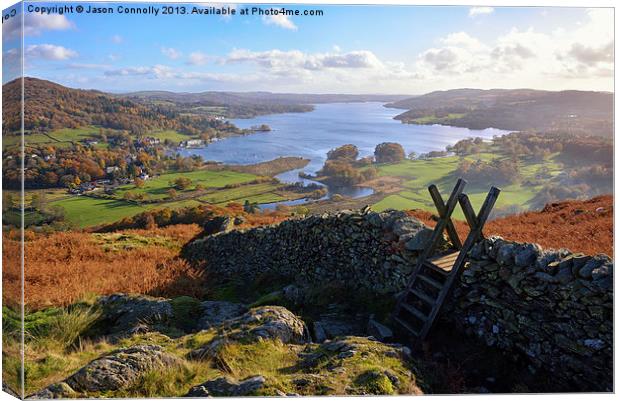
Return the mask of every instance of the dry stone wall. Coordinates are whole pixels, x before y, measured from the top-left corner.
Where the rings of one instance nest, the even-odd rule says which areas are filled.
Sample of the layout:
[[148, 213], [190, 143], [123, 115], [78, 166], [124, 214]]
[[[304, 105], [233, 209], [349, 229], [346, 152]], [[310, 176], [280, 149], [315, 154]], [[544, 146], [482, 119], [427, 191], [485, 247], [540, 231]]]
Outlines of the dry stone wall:
[[560, 382], [565, 382], [572, 388], [591, 391], [612, 391], [613, 357], [613, 263], [606, 255], [590, 256], [570, 253], [566, 250], [544, 250], [535, 244], [520, 244], [493, 237], [480, 242], [471, 250], [469, 266], [464, 272], [443, 315], [467, 333], [477, 336], [489, 345], [508, 350], [518, 350], [529, 358], [531, 371], [543, 370], [552, 371]]
[[[489, 345], [520, 354], [528, 360], [532, 371], [541, 370], [553, 373], [559, 382], [567, 382], [568, 388], [595, 391], [608, 391], [612, 388], [613, 294], [613, 263], [606, 255], [588, 256], [564, 251], [543, 250], [537, 244], [519, 244], [494, 237], [479, 242], [470, 253], [470, 261], [442, 314], [442, 318], [450, 321], [463, 331], [481, 339]], [[419, 253], [432, 232], [420, 222], [402, 212], [377, 213], [366, 210], [360, 213], [348, 211], [287, 221], [275, 226], [215, 234], [192, 242], [183, 251], [186, 258], [200, 263], [221, 279], [251, 280], [265, 274], [286, 278], [308, 288], [329, 289], [336, 285], [383, 296], [394, 296], [403, 289]]]
[[194, 261], [205, 261], [207, 269], [219, 278], [250, 281], [261, 275], [269, 274], [293, 280], [301, 285], [317, 287], [339, 283], [352, 289], [380, 294], [392, 293], [404, 286], [414, 264], [419, 251], [432, 231], [416, 219], [399, 212], [389, 213], [361, 212], [343, 212], [283, 222], [276, 226], [263, 227], [244, 231], [232, 231], [213, 235], [191, 242], [184, 250], [184, 257]]

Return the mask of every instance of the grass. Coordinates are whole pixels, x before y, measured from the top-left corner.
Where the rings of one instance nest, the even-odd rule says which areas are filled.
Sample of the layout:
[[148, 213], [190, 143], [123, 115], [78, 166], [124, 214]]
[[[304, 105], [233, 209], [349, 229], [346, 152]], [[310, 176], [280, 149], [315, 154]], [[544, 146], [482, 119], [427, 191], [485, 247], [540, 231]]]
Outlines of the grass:
[[83, 196], [77, 196], [55, 201], [50, 204], [60, 206], [65, 210], [65, 219], [78, 227], [88, 227], [118, 220], [143, 212], [157, 205], [148, 205], [142, 206], [120, 200], [100, 199]]
[[439, 124], [448, 122], [451, 120], [458, 119], [463, 117], [466, 115], [463, 113], [451, 113], [443, 117], [438, 117], [434, 115], [429, 115], [413, 119], [408, 121], [409, 122], [415, 124]]
[[[445, 200], [448, 196], [456, 180], [456, 171], [460, 158], [456, 156], [431, 159], [408, 160], [398, 163], [379, 166], [379, 175], [384, 176], [394, 176], [403, 179], [403, 189], [399, 192], [388, 196], [373, 206], [373, 210], [382, 211], [388, 209], [418, 209], [436, 211], [427, 189], [432, 183], [437, 185]], [[496, 204], [495, 208], [507, 207], [512, 205], [516, 205], [523, 209], [528, 209], [530, 203], [542, 188], [542, 183], [536, 185], [528, 186], [521, 184], [526, 181], [541, 182], [535, 178], [542, 168], [547, 168], [552, 176], [561, 172], [561, 166], [555, 159], [555, 154], [540, 162], [525, 160], [520, 160], [521, 182], [499, 187], [502, 191]], [[490, 186], [487, 182], [471, 182], [464, 188], [475, 210], [479, 208], [484, 200]], [[489, 153], [484, 153], [467, 157], [468, 159], [489, 161], [497, 157]], [[461, 219], [465, 218], [458, 207], [455, 213], [455, 217]]]
[[145, 136], [148, 136], [156, 138], [163, 142], [163, 141], [168, 140], [178, 143], [179, 142], [195, 138], [195, 136], [186, 135], [173, 130], [161, 130], [157, 131], [150, 132]]
[[183, 177], [189, 178], [192, 182], [191, 186], [185, 190], [176, 190], [179, 194], [193, 191], [198, 184], [202, 185], [206, 188], [221, 188], [227, 185], [240, 184], [246, 183], [256, 179], [256, 175], [235, 172], [231, 171], [217, 171], [199, 170], [190, 172], [163, 174], [147, 180], [142, 188], [137, 188], [132, 184], [122, 186], [118, 188], [116, 195], [121, 199], [126, 191], [146, 194], [152, 199], [163, 199], [167, 197], [167, 191], [172, 187], [171, 182], [178, 178]]
[[231, 201], [236, 201], [242, 203], [247, 199], [251, 202], [263, 203], [267, 203], [285, 200], [285, 198], [272, 192], [278, 188], [278, 184], [268, 183], [260, 183], [262, 184], [246, 185], [237, 188], [233, 188], [226, 190], [220, 190], [206, 195], [200, 198], [200, 199], [209, 203], [218, 204], [225, 204]]

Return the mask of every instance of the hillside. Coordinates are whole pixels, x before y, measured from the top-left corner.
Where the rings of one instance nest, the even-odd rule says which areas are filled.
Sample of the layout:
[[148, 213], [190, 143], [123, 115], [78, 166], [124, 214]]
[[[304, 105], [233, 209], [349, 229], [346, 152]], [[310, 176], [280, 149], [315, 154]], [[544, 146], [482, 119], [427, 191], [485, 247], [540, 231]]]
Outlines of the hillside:
[[[558, 249], [565, 248], [575, 252], [582, 252], [590, 255], [601, 253], [613, 256], [613, 195], [605, 195], [582, 201], [564, 201], [546, 205], [542, 210], [524, 213], [496, 219], [487, 223], [485, 227], [485, 235], [496, 235], [518, 242], [532, 242], [537, 243], [546, 248]], [[434, 226], [434, 221], [430, 212], [416, 210], [408, 213], [429, 225]], [[463, 221], [455, 221], [455, 225], [461, 238], [465, 238], [469, 230], [467, 224]]]
[[556, 92], [525, 89], [510, 90], [502, 89], [485, 90], [473, 89], [456, 89], [445, 91], [439, 91], [391, 103], [385, 106], [409, 110], [394, 118], [407, 123], [424, 124], [441, 124], [459, 126], [474, 129], [482, 129], [491, 127], [508, 130], [561, 130], [571, 132], [578, 132], [582, 131], [598, 135], [611, 136], [613, 117], [613, 94], [606, 92], [580, 91], [562, 91]]
[[[152, 105], [146, 105], [98, 91], [68, 88], [52, 82], [33, 78], [24, 78], [25, 105], [24, 126], [27, 131], [34, 130], [44, 131], [68, 128], [75, 128], [93, 125], [114, 129], [127, 130], [136, 133], [144, 133], [151, 130], [162, 129], [171, 129], [189, 132], [209, 127], [214, 123], [203, 117], [183, 116], [172, 108]], [[21, 80], [15, 80], [3, 85], [3, 135], [20, 130], [21, 94]]]

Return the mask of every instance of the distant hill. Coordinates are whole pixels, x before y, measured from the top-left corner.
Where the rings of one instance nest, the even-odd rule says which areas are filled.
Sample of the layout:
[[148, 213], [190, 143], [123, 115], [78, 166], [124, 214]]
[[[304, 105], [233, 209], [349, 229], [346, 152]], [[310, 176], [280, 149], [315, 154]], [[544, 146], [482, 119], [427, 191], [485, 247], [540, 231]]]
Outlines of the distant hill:
[[409, 110], [395, 117], [406, 123], [429, 124], [441, 124], [465, 127], [473, 129], [496, 128], [508, 130], [525, 130], [582, 132], [605, 136], [612, 136], [613, 110], [613, 94], [608, 92], [578, 91], [573, 90], [556, 92], [525, 89], [508, 90], [504, 89], [483, 90], [475, 89], [457, 89], [445, 91], [437, 91], [421, 96], [406, 99], [391, 103], [385, 106]]
[[314, 110], [312, 104], [344, 102], [365, 102], [369, 101], [384, 102], [391, 102], [401, 100], [408, 97], [401, 95], [360, 95], [338, 94], [301, 94], [258, 92], [217, 92], [213, 91], [197, 93], [181, 93], [162, 91], [142, 91], [119, 95], [145, 104], [160, 103], [174, 104], [180, 110], [184, 112], [212, 115], [215, 108], [217, 113], [228, 118], [249, 118], [259, 115], [292, 112], [306, 112]]
[[196, 93], [180, 93], [164, 91], [141, 91], [122, 94], [121, 96], [133, 99], [169, 101], [180, 103], [200, 103], [207, 102], [217, 105], [252, 105], [262, 103], [286, 105], [297, 104], [312, 104], [346, 102], [367, 102], [371, 101], [380, 102], [396, 102], [410, 97], [405, 95], [385, 95], [375, 94], [365, 95], [343, 94], [305, 94], [283, 93], [259, 92], [225, 92], [211, 91]]

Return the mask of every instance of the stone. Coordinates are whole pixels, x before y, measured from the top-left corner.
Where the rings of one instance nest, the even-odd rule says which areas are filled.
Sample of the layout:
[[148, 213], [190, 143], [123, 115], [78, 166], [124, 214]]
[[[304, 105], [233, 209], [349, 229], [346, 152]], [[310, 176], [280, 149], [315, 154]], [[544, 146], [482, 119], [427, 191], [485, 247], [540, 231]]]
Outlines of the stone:
[[195, 397], [214, 396], [218, 397], [225, 396], [239, 397], [251, 395], [265, 386], [265, 378], [259, 375], [247, 378], [241, 381], [236, 381], [230, 378], [222, 377], [207, 381], [191, 388], [185, 396], [188, 397]]
[[217, 216], [205, 222], [203, 226], [203, 231], [202, 235], [206, 236], [211, 235], [218, 233], [225, 232], [232, 230], [235, 224], [233, 218], [226, 216]]
[[313, 322], [313, 324], [314, 340], [318, 343], [322, 343], [327, 340], [327, 336], [324, 329], [323, 328], [321, 322]]
[[516, 266], [525, 267], [534, 264], [542, 251], [541, 247], [536, 244], [524, 244], [517, 247], [514, 252], [514, 262]]
[[34, 394], [27, 397], [27, 398], [32, 399], [58, 399], [77, 398], [77, 394], [66, 382], [61, 382], [50, 385], [42, 390]]
[[304, 296], [303, 291], [299, 286], [292, 284], [287, 286], [282, 289], [282, 296], [285, 301], [293, 305], [302, 305], [304, 300]]
[[499, 248], [497, 257], [497, 261], [502, 265], [510, 265], [514, 264], [514, 252], [515, 248], [514, 244], [506, 243]]
[[143, 331], [149, 331], [144, 326], [167, 322], [172, 318], [174, 314], [172, 306], [168, 299], [150, 297], [141, 295], [113, 294], [98, 298], [97, 305], [102, 309], [102, 314], [101, 321], [108, 324], [102, 324], [105, 329], [106, 334], [109, 334], [116, 338], [130, 335], [134, 330]]
[[222, 301], [203, 301], [200, 305], [202, 312], [197, 324], [197, 330], [206, 330], [220, 325], [226, 321], [240, 316], [247, 312], [248, 310], [247, 306], [241, 304]]
[[371, 318], [369, 320], [367, 330], [369, 334], [376, 338], [380, 341], [385, 341], [390, 339], [393, 337], [393, 333], [391, 329], [384, 325]]
[[431, 237], [433, 232], [430, 228], [424, 228], [417, 232], [415, 236], [411, 239], [405, 243], [405, 249], [412, 251], [421, 251], [426, 248], [427, 244]]
[[171, 354], [166, 353], [159, 345], [139, 345], [132, 347], [119, 349], [110, 354], [94, 360], [60, 383], [52, 384], [45, 389], [39, 394], [49, 394], [53, 395], [64, 394], [58, 397], [65, 398], [66, 394], [74, 394], [70, 391], [85, 393], [113, 391], [125, 388], [143, 374], [149, 371], [182, 364], [182, 360]]

